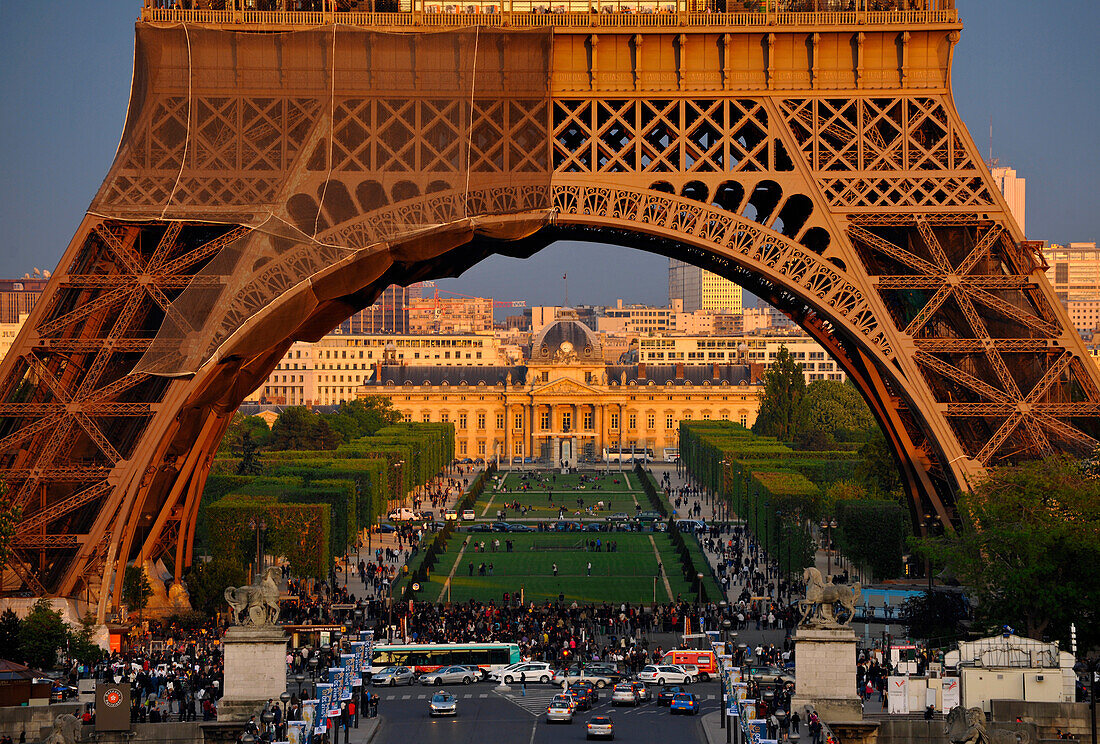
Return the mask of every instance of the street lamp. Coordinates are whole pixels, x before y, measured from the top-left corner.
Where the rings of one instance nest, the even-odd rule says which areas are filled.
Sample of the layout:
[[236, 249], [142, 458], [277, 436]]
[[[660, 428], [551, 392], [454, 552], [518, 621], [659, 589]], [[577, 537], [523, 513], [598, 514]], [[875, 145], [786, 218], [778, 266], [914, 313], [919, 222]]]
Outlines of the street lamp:
[[316, 691], [317, 675], [319, 663], [319, 651], [315, 649], [308, 662], [311, 670], [312, 686], [311, 698], [316, 698]]
[[249, 522], [249, 528], [255, 532], [256, 541], [255, 562], [255, 576], [258, 577], [263, 570], [262, 559], [262, 550], [261, 533], [267, 529], [266, 521], [262, 518], [257, 521], [254, 516]]
[[274, 712], [267, 708], [265, 708], [261, 713], [260, 717], [264, 728], [264, 734], [268, 733], [268, 729], [273, 723], [275, 716]]
[[298, 692], [298, 697], [300, 701], [302, 698], [302, 688], [306, 678], [306, 675], [303, 673], [297, 673], [294, 678], [297, 684]]
[[703, 575], [700, 571], [697, 575], [697, 603], [702, 605], [702, 592], [701, 587], [702, 585]]
[[838, 527], [838, 525], [835, 519], [823, 519], [820, 526], [823, 531], [827, 531], [826, 539], [827, 567], [827, 575], [831, 575], [832, 541], [832, 530]]
[[[286, 726], [287, 716], [287, 706], [292, 696], [289, 691], [285, 691], [280, 694], [280, 700], [283, 706], [282, 725], [284, 727]], [[279, 736], [280, 740], [283, 737]]]

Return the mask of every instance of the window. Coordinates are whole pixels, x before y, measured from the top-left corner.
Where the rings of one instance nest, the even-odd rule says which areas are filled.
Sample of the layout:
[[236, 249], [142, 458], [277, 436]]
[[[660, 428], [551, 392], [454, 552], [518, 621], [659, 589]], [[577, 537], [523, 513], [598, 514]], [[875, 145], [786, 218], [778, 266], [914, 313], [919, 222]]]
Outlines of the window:
[[666, 421], [665, 428], [670, 430], [675, 427], [674, 415], [670, 413], [666, 415]]
[[549, 431], [551, 426], [551, 417], [549, 411], [543, 411], [540, 416], [540, 429], [544, 431]]
[[743, 426], [747, 426], [747, 415], [745, 412], [741, 412], [740, 415], [739, 423]]
[[710, 411], [704, 411], [702, 415], [704, 421], [710, 420], [711, 415]]
[[593, 418], [593, 414], [590, 410], [584, 412], [583, 417], [583, 426], [584, 430], [592, 430], [594, 427]]
[[464, 412], [459, 415], [459, 420], [458, 428], [464, 431], [467, 427], [467, 416]]
[[441, 417], [440, 421], [443, 423], [449, 423], [449, 413], [444, 411], [441, 415]]
[[647, 415], [647, 429], [651, 430], [655, 429], [655, 414], [651, 413]]
[[505, 426], [505, 414], [499, 412], [496, 417], [496, 429], [503, 429]]
[[431, 417], [430, 412], [425, 411], [422, 415], [422, 422], [425, 423], [430, 423], [431, 419]]
[[483, 441], [478, 441], [478, 455], [486, 455], [486, 443]]
[[568, 432], [572, 430], [572, 415], [571, 411], [565, 411], [562, 415], [562, 431]]
[[620, 418], [618, 413], [612, 413], [610, 416], [610, 429], [615, 430], [619, 429]]
[[479, 431], [483, 431], [485, 429], [486, 419], [486, 415], [483, 413], [478, 413], [477, 418], [477, 427]]
[[630, 413], [628, 417], [628, 429], [632, 430], [636, 429], [637, 424], [636, 415], [635, 413]]
[[464, 441], [459, 441], [459, 454], [465, 455], [467, 452], [467, 443]]
[[523, 413], [516, 413], [514, 416], [514, 424], [513, 428], [518, 430], [523, 428]]

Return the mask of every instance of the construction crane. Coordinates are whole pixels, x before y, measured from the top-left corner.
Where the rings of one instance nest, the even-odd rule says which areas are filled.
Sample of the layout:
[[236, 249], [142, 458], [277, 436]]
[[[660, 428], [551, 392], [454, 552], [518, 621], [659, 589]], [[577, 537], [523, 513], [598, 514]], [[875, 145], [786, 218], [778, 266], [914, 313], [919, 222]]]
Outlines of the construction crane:
[[[435, 281], [423, 281], [421, 287], [434, 289], [434, 299], [438, 302], [441, 293], [465, 299], [489, 299], [480, 297], [468, 295], [451, 290], [440, 290]], [[522, 300], [502, 301], [490, 300], [494, 309], [501, 308], [522, 308], [526, 307], [526, 301]]]

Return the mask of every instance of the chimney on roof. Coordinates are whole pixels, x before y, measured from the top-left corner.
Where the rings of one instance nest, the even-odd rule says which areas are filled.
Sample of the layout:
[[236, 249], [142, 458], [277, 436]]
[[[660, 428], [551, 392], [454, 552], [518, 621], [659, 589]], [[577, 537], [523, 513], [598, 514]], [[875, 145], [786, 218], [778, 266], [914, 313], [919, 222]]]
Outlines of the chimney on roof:
[[677, 362], [676, 367], [676, 379], [681, 381], [684, 377], [684, 366], [683, 362]]
[[637, 380], [646, 380], [646, 362], [639, 362], [637, 366]]

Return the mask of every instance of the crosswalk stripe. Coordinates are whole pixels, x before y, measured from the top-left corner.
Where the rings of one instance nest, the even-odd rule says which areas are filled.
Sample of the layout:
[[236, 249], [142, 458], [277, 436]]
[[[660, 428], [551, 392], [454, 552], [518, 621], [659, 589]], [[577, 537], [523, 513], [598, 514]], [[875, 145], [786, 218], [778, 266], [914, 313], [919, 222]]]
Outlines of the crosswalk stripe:
[[411, 699], [412, 696], [408, 694], [404, 695], [402, 695], [400, 699], [403, 700], [407, 700]]

